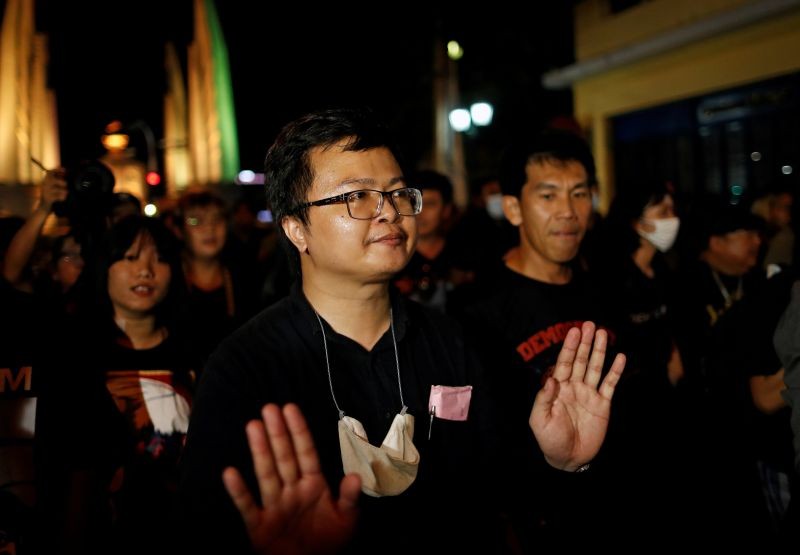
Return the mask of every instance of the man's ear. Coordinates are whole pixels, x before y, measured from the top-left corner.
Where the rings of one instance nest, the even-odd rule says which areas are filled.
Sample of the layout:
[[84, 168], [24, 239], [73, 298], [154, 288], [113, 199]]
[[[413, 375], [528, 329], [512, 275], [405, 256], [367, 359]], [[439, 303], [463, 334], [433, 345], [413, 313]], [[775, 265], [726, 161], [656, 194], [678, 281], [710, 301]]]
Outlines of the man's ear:
[[503, 211], [506, 218], [512, 225], [517, 226], [521, 225], [522, 221], [521, 207], [519, 198], [511, 195], [503, 195]]
[[290, 241], [298, 250], [300, 253], [304, 253], [308, 251], [307, 239], [308, 231], [306, 227], [300, 220], [293, 216], [287, 216], [281, 221], [282, 228], [286, 236]]

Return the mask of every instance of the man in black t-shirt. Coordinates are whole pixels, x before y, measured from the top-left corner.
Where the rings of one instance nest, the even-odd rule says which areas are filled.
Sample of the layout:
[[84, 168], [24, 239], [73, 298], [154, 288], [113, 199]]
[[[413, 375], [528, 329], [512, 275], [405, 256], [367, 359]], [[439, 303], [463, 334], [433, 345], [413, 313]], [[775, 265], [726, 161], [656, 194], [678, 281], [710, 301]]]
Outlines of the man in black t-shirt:
[[[417, 238], [416, 220], [422, 201], [419, 190], [408, 187], [389, 133], [368, 110], [332, 110], [310, 114], [286, 126], [268, 152], [265, 175], [271, 207], [302, 278], [290, 297], [271, 306], [225, 340], [209, 360], [195, 397], [183, 465], [180, 502], [194, 533], [188, 540], [204, 552], [315, 553], [347, 549], [352, 552], [408, 553], [413, 551], [482, 552], [501, 551], [492, 530], [498, 509], [488, 493], [506, 459], [483, 465], [484, 458], [495, 457], [494, 425], [480, 369], [452, 322], [443, 316], [390, 293], [391, 278], [408, 262]], [[600, 380], [607, 336], [588, 323], [567, 333], [557, 369], [538, 394], [534, 408], [523, 415], [551, 466], [574, 472], [595, 455], [603, 440], [613, 392], [625, 361], [620, 357], [601, 384]]]
[[575, 498], [564, 495], [557, 478], [553, 479], [546, 458], [524, 424], [525, 415], [530, 411], [537, 393], [553, 372], [568, 330], [587, 321], [603, 322], [597, 300], [585, 275], [574, 263], [592, 211], [590, 187], [595, 183], [594, 161], [587, 145], [580, 137], [568, 132], [551, 130], [511, 146], [504, 157], [500, 178], [506, 219], [519, 230], [519, 244], [505, 258], [490, 296], [466, 310], [466, 325], [471, 341], [476, 347], [493, 393], [499, 401], [504, 458], [509, 462], [505, 477], [508, 481], [506, 502], [519, 540], [525, 549], [532, 549], [544, 540], [556, 542], [557, 532], [574, 523], [575, 507], [566, 508]]

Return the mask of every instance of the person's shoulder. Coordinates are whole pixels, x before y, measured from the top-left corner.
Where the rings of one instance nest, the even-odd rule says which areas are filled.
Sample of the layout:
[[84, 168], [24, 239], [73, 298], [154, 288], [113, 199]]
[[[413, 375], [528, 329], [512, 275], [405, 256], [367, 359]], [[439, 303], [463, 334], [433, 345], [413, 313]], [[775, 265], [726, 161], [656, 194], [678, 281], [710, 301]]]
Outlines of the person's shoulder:
[[224, 339], [221, 342], [215, 352], [227, 353], [255, 348], [265, 348], [274, 344], [278, 336], [285, 334], [287, 329], [291, 328], [296, 316], [291, 309], [289, 298], [284, 298], [257, 313]]

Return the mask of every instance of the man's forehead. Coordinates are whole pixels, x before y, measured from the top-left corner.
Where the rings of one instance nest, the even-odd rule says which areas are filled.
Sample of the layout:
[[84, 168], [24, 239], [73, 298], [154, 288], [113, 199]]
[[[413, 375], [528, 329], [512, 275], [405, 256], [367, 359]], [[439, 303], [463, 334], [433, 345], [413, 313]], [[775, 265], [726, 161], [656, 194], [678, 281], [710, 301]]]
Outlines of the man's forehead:
[[588, 175], [583, 165], [579, 161], [573, 160], [562, 161], [554, 159], [552, 160], [531, 160], [526, 166], [526, 173], [527, 181], [536, 185], [549, 183], [554, 185], [558, 184], [556, 180], [568, 178], [579, 185], [584, 185], [588, 186]]
[[526, 168], [526, 172], [530, 173], [535, 171], [538, 172], [578, 172], [587, 173], [583, 165], [580, 161], [571, 159], [569, 160], [562, 160], [553, 158], [537, 159], [535, 158], [528, 161]]
[[403, 175], [394, 156], [388, 148], [382, 147], [356, 151], [344, 150], [346, 143], [327, 148], [319, 147], [312, 149], [310, 157], [310, 164], [314, 177], [315, 184], [324, 184], [328, 186], [336, 186], [347, 181], [381, 180], [394, 179]]

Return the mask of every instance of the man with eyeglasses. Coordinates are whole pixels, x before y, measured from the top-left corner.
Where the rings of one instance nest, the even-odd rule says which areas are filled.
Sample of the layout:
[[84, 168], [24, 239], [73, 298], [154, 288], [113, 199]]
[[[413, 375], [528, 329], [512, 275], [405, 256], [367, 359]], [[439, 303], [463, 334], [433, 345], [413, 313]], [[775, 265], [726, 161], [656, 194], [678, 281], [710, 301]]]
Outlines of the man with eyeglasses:
[[[453, 324], [442, 315], [405, 300], [389, 288], [391, 279], [409, 260], [417, 237], [415, 217], [421, 209], [421, 192], [407, 186], [396, 149], [388, 133], [369, 110], [332, 110], [309, 114], [285, 127], [267, 154], [265, 174], [271, 207], [301, 276], [289, 297], [262, 312], [221, 344], [205, 368], [195, 400], [185, 453], [180, 496], [182, 513], [196, 532], [189, 540], [204, 551], [277, 553], [356, 552], [495, 552], [504, 550], [491, 486], [504, 461], [493, 461], [496, 433], [478, 365]], [[602, 442], [613, 392], [625, 361], [621, 357], [598, 389], [606, 337], [589, 324], [569, 334], [558, 371], [541, 393], [531, 414], [531, 427], [552, 464], [573, 472], [593, 457]]]

